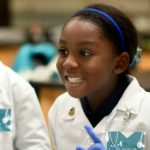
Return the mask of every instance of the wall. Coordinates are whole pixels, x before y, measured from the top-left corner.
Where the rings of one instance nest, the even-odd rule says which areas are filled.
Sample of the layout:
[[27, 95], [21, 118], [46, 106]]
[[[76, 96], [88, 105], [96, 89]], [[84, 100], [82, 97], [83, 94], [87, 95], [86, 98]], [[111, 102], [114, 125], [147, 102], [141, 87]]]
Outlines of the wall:
[[116, 6], [128, 13], [132, 18], [133, 16], [133, 21], [134, 21], [139, 30], [143, 30], [143, 27], [147, 29], [149, 29], [150, 23], [150, 18], [149, 20], [150, 14], [150, 0], [31, 0], [10, 0], [11, 2], [12, 21], [12, 25], [17, 26], [26, 26], [31, 23], [34, 22], [41, 22], [47, 25], [52, 25], [52, 26], [61, 24], [74, 12], [90, 3], [96, 2], [97, 3], [108, 3]]

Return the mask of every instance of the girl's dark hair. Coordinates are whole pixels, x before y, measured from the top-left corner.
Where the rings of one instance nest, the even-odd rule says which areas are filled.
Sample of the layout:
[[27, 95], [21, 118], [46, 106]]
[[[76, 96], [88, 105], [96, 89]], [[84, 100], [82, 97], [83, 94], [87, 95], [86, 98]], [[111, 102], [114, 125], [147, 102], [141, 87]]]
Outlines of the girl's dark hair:
[[70, 20], [75, 17], [79, 17], [80, 19], [89, 21], [93, 23], [98, 27], [100, 28], [100, 31], [102, 31], [105, 37], [110, 41], [111, 41], [116, 48], [118, 53], [122, 53], [124, 51], [128, 52], [130, 59], [130, 63], [132, 62], [134, 55], [136, 52], [137, 47], [138, 43], [138, 39], [136, 30], [129, 18], [121, 11], [117, 9], [112, 6], [104, 4], [92, 4], [85, 8], [94, 8], [102, 11], [106, 13], [113, 18], [120, 28], [123, 34], [125, 42], [126, 49], [124, 50], [123, 51], [120, 44], [120, 39], [118, 39], [118, 33], [116, 29], [112, 23], [107, 19], [109, 18], [104, 17], [101, 15], [95, 12], [89, 11], [80, 11], [74, 15], [68, 20]]

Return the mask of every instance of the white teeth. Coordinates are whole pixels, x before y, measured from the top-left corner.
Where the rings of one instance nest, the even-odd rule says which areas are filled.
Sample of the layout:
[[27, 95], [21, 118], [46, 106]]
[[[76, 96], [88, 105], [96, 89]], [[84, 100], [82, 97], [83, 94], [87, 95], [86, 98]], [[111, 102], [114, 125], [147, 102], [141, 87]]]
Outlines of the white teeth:
[[82, 81], [82, 78], [74, 78], [68, 77], [68, 81], [72, 83], [78, 83]]

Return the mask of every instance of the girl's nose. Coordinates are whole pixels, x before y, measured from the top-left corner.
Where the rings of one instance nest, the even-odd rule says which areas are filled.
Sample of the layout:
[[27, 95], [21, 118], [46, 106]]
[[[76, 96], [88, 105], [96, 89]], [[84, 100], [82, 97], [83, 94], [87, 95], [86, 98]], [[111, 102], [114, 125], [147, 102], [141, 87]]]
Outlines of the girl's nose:
[[67, 57], [63, 63], [63, 67], [66, 69], [73, 69], [78, 68], [79, 65], [76, 58], [70, 55], [70, 56]]

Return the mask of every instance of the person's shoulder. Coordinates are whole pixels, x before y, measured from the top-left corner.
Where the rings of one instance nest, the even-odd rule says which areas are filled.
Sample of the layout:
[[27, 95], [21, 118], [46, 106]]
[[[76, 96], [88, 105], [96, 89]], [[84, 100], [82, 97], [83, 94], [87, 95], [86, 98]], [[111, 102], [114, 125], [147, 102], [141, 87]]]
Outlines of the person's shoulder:
[[144, 91], [141, 93], [140, 99], [141, 99], [140, 103], [141, 102], [139, 106], [139, 114], [140, 122], [144, 122], [144, 124], [142, 125], [147, 124], [149, 129], [150, 119], [149, 115], [150, 113], [150, 92]]
[[73, 97], [68, 94], [68, 92], [66, 92], [58, 96], [52, 105], [49, 111], [50, 112], [54, 112], [55, 110], [55, 112], [59, 110], [59, 111], [63, 111], [64, 110], [70, 105], [77, 105], [75, 104], [80, 102], [79, 101], [78, 99]]
[[141, 99], [142, 98], [145, 103], [149, 103], [150, 105], [150, 92], [148, 91], [143, 91], [142, 95]]
[[68, 94], [68, 92], [66, 92], [60, 95], [56, 98], [55, 103], [60, 104], [60, 105], [63, 104], [67, 104], [71, 102], [72, 104], [75, 100], [76, 102], [76, 98], [73, 97]]
[[0, 63], [0, 76], [1, 76], [0, 80], [1, 84], [5, 84], [9, 85], [9, 87], [13, 88], [17, 86], [20, 87], [27, 87], [27, 88], [31, 87], [29, 83], [22, 77], [12, 70], [12, 69], [1, 62]]
[[[131, 81], [127, 89], [129, 90], [127, 91], [131, 91], [132, 95], [134, 96], [138, 95], [139, 98], [144, 99], [145, 99], [145, 101], [148, 99], [150, 99], [150, 91], [146, 91], [140, 84], [136, 78], [136, 77], [130, 75], [129, 78]], [[150, 100], [147, 101], [150, 102]]]

